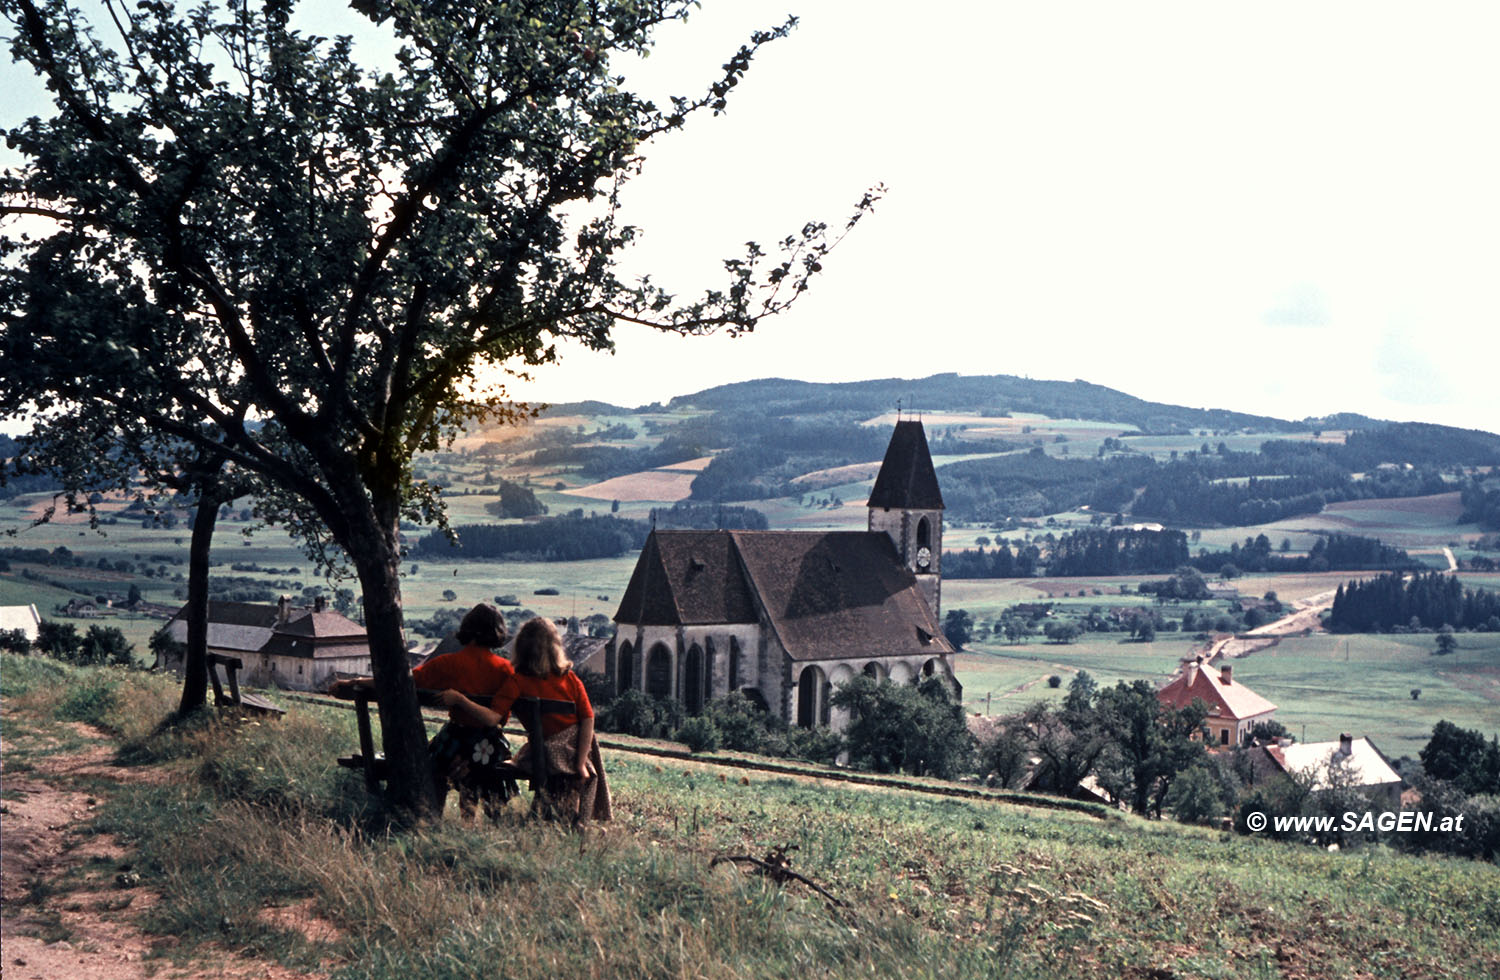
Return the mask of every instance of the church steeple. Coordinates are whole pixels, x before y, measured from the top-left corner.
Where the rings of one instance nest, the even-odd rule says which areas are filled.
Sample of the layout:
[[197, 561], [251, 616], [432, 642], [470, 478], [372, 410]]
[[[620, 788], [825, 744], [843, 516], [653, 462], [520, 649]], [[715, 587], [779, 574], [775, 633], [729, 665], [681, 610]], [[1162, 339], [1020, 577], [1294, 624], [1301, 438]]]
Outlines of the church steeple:
[[922, 422], [910, 419], [897, 421], [880, 470], [876, 478], [869, 501], [869, 531], [885, 531], [890, 536], [903, 563], [917, 578], [935, 616], [940, 615], [940, 567], [942, 548], [942, 514], [944, 507]]

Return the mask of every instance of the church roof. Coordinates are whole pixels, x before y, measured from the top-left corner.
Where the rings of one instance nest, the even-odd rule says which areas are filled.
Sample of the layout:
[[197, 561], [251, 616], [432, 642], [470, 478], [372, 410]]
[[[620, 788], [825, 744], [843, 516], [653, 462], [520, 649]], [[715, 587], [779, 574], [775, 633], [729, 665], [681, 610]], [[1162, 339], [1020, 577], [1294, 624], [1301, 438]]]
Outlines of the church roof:
[[938, 656], [954, 653], [911, 573], [904, 567], [889, 536], [883, 532], [736, 532], [734, 536], [745, 566], [774, 630], [791, 659], [801, 661], [855, 657]]
[[647, 541], [615, 618], [617, 622], [647, 625], [698, 625], [758, 622], [757, 604], [793, 660], [823, 660], [853, 657], [936, 656], [954, 653], [911, 573], [903, 565], [888, 535], [882, 532], [756, 531], [654, 531]]
[[916, 420], [897, 421], [868, 502], [868, 507], [923, 509], [944, 509], [943, 503], [922, 423]]
[[621, 601], [615, 620], [647, 625], [683, 625], [725, 623], [754, 623], [759, 619], [735, 551], [731, 531], [656, 530], [648, 538]]

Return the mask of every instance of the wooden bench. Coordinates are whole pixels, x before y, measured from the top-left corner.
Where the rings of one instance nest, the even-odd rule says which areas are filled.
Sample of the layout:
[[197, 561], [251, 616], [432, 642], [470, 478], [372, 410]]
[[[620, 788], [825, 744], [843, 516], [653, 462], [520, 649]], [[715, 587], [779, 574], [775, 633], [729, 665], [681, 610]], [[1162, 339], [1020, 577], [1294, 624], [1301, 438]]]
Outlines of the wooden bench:
[[[527, 780], [533, 793], [544, 787], [551, 774], [542, 726], [542, 717], [547, 714], [569, 714], [575, 711], [574, 702], [522, 696], [513, 703], [512, 714], [521, 724], [526, 734], [528, 746], [526, 764], [519, 766], [512, 762], [503, 764], [500, 768], [510, 770], [516, 780]], [[362, 771], [368, 790], [377, 791], [389, 775], [384, 754], [375, 751], [370, 716], [370, 704], [375, 698], [374, 689], [368, 686], [361, 686], [332, 694], [336, 698], [353, 701], [355, 705], [359, 743], [359, 752], [336, 759], [339, 766]], [[420, 704], [425, 707], [440, 707], [442, 691], [418, 688], [416, 692]], [[487, 706], [490, 699], [484, 696], [465, 694], [473, 702]]]
[[[210, 652], [207, 656], [207, 670], [214, 693], [215, 706], [221, 708], [230, 707], [278, 718], [285, 713], [284, 709], [257, 695], [241, 692], [236, 676], [243, 667], [243, 662], [240, 658]], [[224, 670], [225, 680], [221, 683], [220, 668]], [[227, 682], [228, 692], [224, 691]]]

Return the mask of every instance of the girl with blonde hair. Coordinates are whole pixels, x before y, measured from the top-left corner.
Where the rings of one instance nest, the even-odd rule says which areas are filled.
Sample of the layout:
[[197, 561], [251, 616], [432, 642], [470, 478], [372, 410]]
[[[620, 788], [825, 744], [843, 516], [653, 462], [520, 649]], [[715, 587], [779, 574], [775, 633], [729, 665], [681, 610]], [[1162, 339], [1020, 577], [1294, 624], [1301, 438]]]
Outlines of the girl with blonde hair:
[[566, 649], [555, 625], [546, 617], [536, 617], [524, 624], [517, 633], [512, 655], [515, 673], [503, 681], [487, 708], [473, 703], [457, 692], [445, 692], [445, 703], [449, 705], [455, 718], [464, 717], [485, 725], [502, 725], [518, 699], [527, 698], [571, 703], [573, 711], [545, 713], [541, 716], [542, 735], [546, 745], [529, 745], [525, 751], [546, 751], [560, 777], [558, 785], [543, 788], [555, 807], [572, 810], [573, 820], [608, 819], [610, 808], [594, 728], [594, 713], [586, 690], [566, 654]]

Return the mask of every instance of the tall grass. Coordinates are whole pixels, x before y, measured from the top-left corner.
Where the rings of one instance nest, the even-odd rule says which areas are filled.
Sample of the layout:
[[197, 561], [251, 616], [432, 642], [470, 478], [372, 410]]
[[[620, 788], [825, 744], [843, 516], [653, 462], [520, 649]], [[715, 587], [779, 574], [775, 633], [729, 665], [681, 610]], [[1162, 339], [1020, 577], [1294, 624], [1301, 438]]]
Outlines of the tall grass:
[[[339, 978], [620, 977], [871, 977], [1224, 976], [1483, 976], [1500, 974], [1500, 871], [1490, 865], [1373, 851], [1338, 854], [1129, 818], [1104, 822], [1079, 814], [727, 772], [701, 762], [644, 761], [617, 752], [608, 758], [618, 820], [580, 834], [530, 819], [515, 801], [492, 822], [466, 826], [451, 809], [443, 820], [403, 827], [366, 794], [360, 778], [331, 764], [355, 742], [350, 713], [298, 704], [277, 721], [235, 721], [208, 715], [161, 729], [162, 693], [149, 676], [25, 667], [38, 683], [14, 700], [7, 659], [5, 733], [55, 712], [65, 696], [36, 689], [113, 684], [102, 718], [118, 727], [127, 757], [170, 778], [122, 785], [99, 812], [94, 828], [120, 835], [144, 883], [162, 895], [141, 920], [148, 930], [178, 939], [174, 955], [188, 957], [226, 946]], [[835, 906], [796, 881], [781, 885], [714, 859], [789, 845], [796, 869], [845, 903]], [[273, 911], [287, 906], [316, 917], [322, 928], [306, 932]]]

